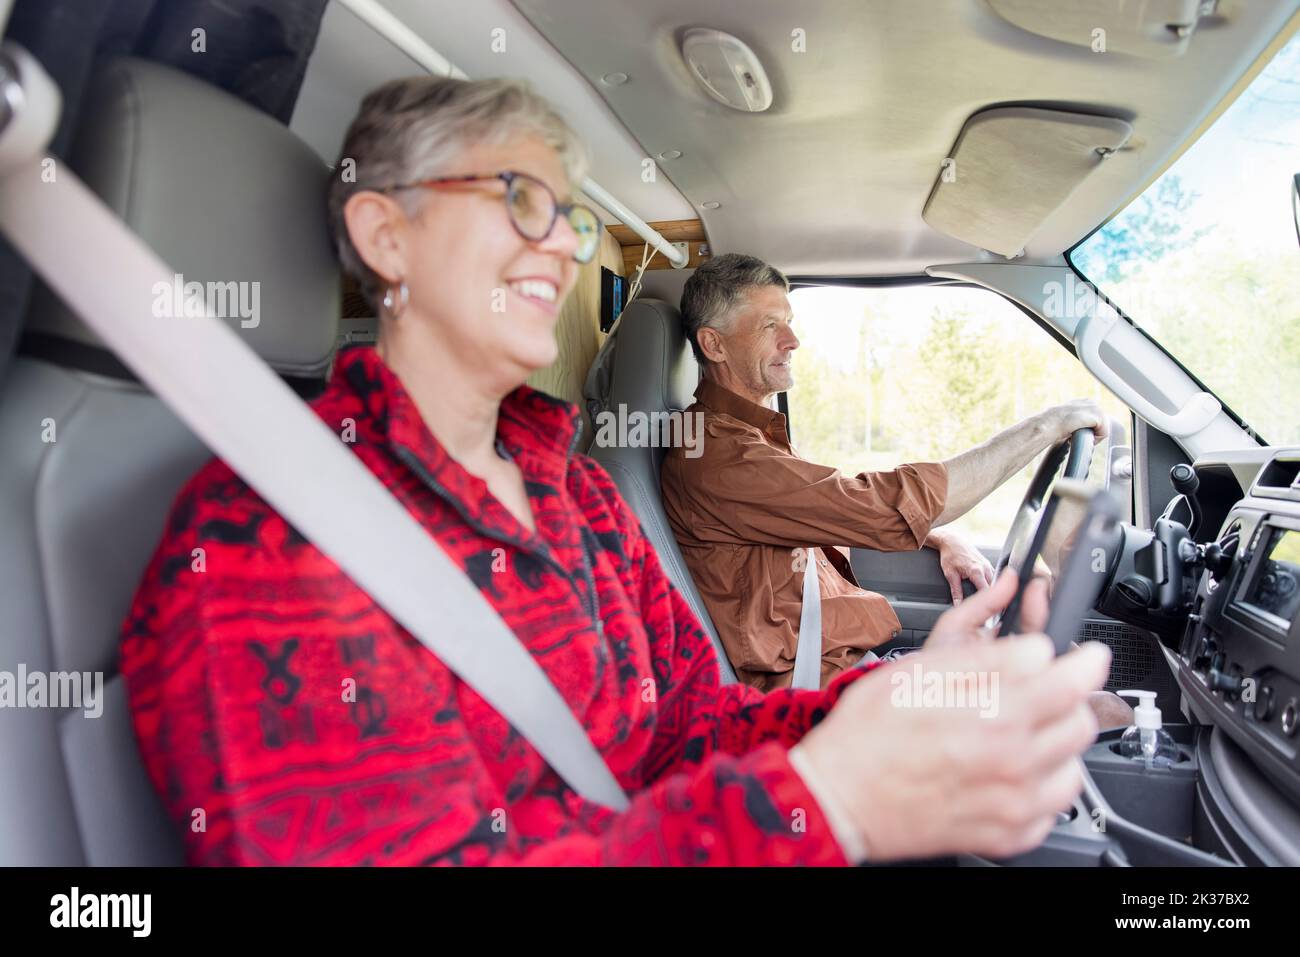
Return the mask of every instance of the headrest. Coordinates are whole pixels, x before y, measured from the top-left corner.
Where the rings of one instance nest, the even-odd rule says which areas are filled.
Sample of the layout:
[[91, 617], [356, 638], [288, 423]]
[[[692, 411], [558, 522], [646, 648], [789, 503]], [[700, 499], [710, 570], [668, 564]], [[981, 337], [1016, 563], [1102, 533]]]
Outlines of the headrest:
[[623, 404], [629, 409], [649, 412], [681, 410], [691, 405], [699, 379], [699, 367], [684, 334], [680, 313], [675, 306], [661, 300], [637, 298], [623, 310], [611, 335], [594, 362], [584, 390], [591, 414]]
[[[334, 349], [339, 312], [339, 269], [329, 237], [325, 199], [330, 169], [286, 127], [233, 96], [174, 69], [139, 60], [119, 59], [100, 67], [89, 83], [68, 165], [187, 283], [199, 283], [239, 335], [280, 373], [309, 379], [325, 375]], [[102, 342], [53, 294], [42, 285], [33, 297], [26, 329], [102, 348]]]

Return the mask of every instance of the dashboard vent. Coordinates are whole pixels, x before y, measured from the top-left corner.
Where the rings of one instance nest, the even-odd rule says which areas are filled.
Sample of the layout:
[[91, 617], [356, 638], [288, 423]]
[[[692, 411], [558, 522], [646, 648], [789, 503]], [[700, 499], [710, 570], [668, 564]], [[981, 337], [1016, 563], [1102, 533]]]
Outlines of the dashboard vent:
[[1260, 472], [1252, 488], [1252, 494], [1265, 497], [1293, 499], [1300, 499], [1300, 450], [1290, 450], [1276, 454]]

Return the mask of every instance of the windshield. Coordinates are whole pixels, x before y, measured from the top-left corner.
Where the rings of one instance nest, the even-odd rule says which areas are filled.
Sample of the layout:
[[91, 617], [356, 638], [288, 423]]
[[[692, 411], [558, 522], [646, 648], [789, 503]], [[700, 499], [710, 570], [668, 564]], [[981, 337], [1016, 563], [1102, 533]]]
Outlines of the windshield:
[[1071, 253], [1071, 263], [1123, 311], [1148, 332], [1246, 422], [1257, 439], [1274, 444], [1300, 444], [1300, 256], [1290, 196], [1294, 173], [1300, 172], [1300, 34], [1291, 40], [1197, 142], [1139, 197]]

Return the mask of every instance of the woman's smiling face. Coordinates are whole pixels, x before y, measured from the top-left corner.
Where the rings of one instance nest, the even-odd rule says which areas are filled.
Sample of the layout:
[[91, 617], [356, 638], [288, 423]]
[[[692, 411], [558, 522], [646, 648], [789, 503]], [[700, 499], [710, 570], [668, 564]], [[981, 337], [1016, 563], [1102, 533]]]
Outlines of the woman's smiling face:
[[[348, 203], [348, 228], [353, 241], [370, 268], [390, 282], [405, 281], [410, 296], [396, 324], [427, 323], [436, 340], [463, 367], [477, 369], [507, 392], [533, 372], [551, 366], [559, 355], [554, 331], [561, 305], [576, 281], [578, 238], [565, 216], [558, 216], [549, 234], [541, 240], [527, 240], [514, 228], [507, 205], [508, 184], [497, 178], [412, 188], [418, 195], [410, 217], [392, 197], [370, 192], [357, 193]], [[525, 135], [499, 145], [478, 143], [467, 147], [437, 177], [493, 176], [507, 172], [525, 174], [545, 184], [562, 204], [570, 200], [571, 187], [560, 155], [539, 136]]]
[[[435, 324], [447, 343], [464, 360], [516, 366], [523, 376], [552, 364], [559, 355], [554, 332], [561, 304], [575, 283], [578, 268], [573, 258], [579, 241], [565, 217], [558, 217], [549, 235], [538, 242], [523, 238], [512, 224], [506, 202], [507, 184], [499, 179], [461, 184], [449, 184], [425, 191], [424, 203], [412, 224], [409, 263], [410, 312]], [[545, 183], [562, 203], [570, 199], [570, 186], [558, 153], [538, 137], [526, 137], [502, 146], [477, 145], [466, 148], [445, 176], [491, 174], [509, 171], [527, 174]]]

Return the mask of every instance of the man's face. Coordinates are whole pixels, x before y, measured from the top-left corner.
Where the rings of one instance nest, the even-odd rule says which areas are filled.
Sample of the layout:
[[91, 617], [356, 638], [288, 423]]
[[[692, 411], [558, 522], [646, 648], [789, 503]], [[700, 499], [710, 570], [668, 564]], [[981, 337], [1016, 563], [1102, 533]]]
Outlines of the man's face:
[[709, 356], [718, 366], [715, 370], [720, 385], [761, 404], [775, 393], [787, 390], [793, 386], [791, 361], [793, 352], [800, 344], [792, 329], [793, 315], [786, 292], [779, 285], [750, 287], [733, 310], [730, 324], [721, 330], [701, 330], [702, 345]]

